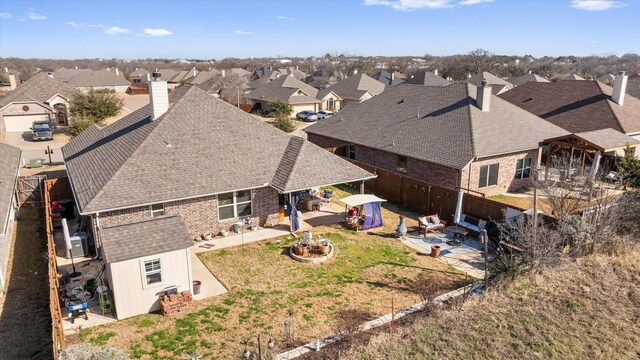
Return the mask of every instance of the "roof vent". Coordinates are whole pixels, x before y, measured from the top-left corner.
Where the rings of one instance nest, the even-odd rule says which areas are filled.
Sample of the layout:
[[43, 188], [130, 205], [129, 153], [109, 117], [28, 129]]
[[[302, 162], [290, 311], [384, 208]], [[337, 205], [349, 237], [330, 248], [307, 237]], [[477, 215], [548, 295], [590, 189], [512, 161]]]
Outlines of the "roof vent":
[[406, 102], [407, 100], [408, 99], [404, 98], [402, 99], [397, 103], [400, 104]]

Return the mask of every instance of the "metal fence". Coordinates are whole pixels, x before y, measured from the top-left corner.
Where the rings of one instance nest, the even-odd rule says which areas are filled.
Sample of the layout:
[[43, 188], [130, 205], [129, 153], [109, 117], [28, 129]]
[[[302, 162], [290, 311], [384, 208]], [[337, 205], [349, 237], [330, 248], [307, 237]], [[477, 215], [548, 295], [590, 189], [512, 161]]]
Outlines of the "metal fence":
[[[372, 173], [376, 173], [379, 177], [365, 182], [365, 190], [388, 200], [421, 211], [424, 215], [437, 214], [444, 220], [451, 220], [455, 213], [458, 194], [457, 190], [436, 185], [387, 170], [353, 160], [347, 160]], [[469, 193], [465, 193], [462, 206], [462, 213], [471, 215], [480, 219], [500, 221], [505, 219], [507, 207], [524, 212], [524, 209], [502, 203]]]

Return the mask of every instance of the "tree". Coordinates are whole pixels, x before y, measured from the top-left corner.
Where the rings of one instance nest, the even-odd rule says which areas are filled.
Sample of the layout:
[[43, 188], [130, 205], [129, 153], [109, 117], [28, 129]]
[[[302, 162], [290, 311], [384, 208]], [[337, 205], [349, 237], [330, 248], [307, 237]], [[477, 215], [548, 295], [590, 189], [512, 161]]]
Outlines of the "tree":
[[288, 133], [289, 133], [295, 130], [295, 125], [290, 117], [293, 110], [291, 105], [281, 100], [277, 100], [269, 104], [270, 114], [275, 117], [274, 126], [279, 129]]
[[70, 125], [68, 133], [71, 137], [77, 136], [81, 133], [87, 129], [92, 125], [96, 123], [93, 119], [80, 114], [76, 114], [71, 117], [70, 121]]
[[70, 112], [72, 117], [80, 117], [92, 120], [94, 122], [100, 124], [106, 119], [117, 115], [121, 110], [125, 101], [118, 97], [113, 91], [103, 90], [94, 90], [92, 89], [85, 93], [78, 91], [74, 94], [71, 101]]
[[619, 159], [619, 167], [620, 171], [623, 176], [625, 189], [629, 185], [636, 187], [640, 187], [640, 159], [634, 156], [634, 152], [628, 144], [625, 151], [625, 156]]

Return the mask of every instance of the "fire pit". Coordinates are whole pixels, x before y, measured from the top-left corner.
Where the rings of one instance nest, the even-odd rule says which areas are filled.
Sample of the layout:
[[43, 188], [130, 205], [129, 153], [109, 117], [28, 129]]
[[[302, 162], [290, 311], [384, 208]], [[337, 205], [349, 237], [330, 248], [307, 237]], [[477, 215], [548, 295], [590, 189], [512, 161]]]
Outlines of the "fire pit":
[[289, 248], [289, 254], [295, 261], [310, 263], [320, 263], [326, 261], [332, 257], [333, 257], [334, 251], [333, 245], [330, 243], [328, 239], [320, 239], [316, 241], [311, 241], [311, 236], [306, 234], [304, 240], [293, 245]]

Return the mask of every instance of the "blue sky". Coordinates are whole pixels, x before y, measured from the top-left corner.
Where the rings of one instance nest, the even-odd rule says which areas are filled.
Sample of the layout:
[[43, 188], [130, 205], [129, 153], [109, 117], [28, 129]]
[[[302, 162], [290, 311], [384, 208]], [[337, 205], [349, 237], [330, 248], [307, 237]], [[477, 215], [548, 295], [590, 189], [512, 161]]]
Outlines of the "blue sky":
[[211, 1], [18, 1], [0, 0], [0, 57], [81, 58], [200, 58], [298, 56], [321, 56], [328, 52], [356, 55], [446, 55], [467, 52], [476, 48], [485, 48], [499, 54], [544, 56], [610, 54], [621, 55], [628, 52], [640, 52], [640, 0], [437, 0]]

